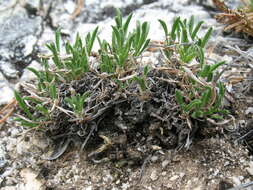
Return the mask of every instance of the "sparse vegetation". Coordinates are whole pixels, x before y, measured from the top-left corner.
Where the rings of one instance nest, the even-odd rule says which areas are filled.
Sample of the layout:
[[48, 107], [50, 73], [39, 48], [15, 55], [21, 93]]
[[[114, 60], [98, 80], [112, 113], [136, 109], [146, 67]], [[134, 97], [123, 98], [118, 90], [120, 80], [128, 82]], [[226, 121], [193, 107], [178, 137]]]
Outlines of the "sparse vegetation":
[[[203, 23], [202, 21], [195, 24], [194, 17], [189, 20], [176, 18], [170, 32], [165, 22], [159, 19], [159, 21], [164, 31], [166, 38], [162, 48], [166, 59], [164, 66], [177, 72], [164, 74], [151, 66], [139, 64], [139, 59], [151, 42], [148, 38], [149, 26], [147, 22], [142, 23], [137, 21], [135, 29], [129, 32], [128, 29], [133, 15], [129, 15], [125, 21], [118, 9], [115, 19], [115, 24], [112, 28], [112, 38], [111, 43], [105, 40], [100, 39], [98, 35], [98, 27], [92, 32], [87, 34], [83, 41], [78, 33], [73, 45], [69, 42], [65, 42], [65, 49], [61, 49], [60, 30], [56, 31], [55, 42], [47, 45], [52, 55], [42, 57], [42, 63], [44, 68], [41, 72], [30, 67], [30, 71], [36, 75], [36, 86], [31, 84], [23, 84], [20, 92], [15, 92], [16, 99], [22, 111], [17, 119], [22, 125], [30, 127], [41, 127], [41, 129], [55, 131], [54, 135], [82, 130], [83, 148], [96, 130], [97, 137], [110, 138], [101, 134], [97, 131], [104, 130], [98, 126], [105, 127], [107, 122], [112, 122], [110, 125], [118, 130], [129, 131], [140, 125], [152, 125], [159, 122], [165, 136], [170, 134], [168, 126], [176, 127], [177, 135], [187, 128], [185, 119], [204, 119], [208, 118], [221, 119], [228, 112], [221, 107], [225, 91], [223, 84], [217, 81], [216, 70], [225, 62], [220, 62], [210, 66], [205, 60], [205, 47], [211, 35], [212, 28], [208, 29], [204, 37], [199, 37], [199, 32]], [[91, 65], [89, 59], [93, 55], [92, 48], [97, 38], [100, 48], [96, 57], [98, 66]], [[166, 146], [173, 147], [182, 144], [185, 139], [173, 137], [174, 141], [170, 142], [160, 141]], [[104, 119], [107, 117], [121, 118], [116, 122]], [[180, 119], [176, 118], [174, 122], [174, 117], [182, 117], [183, 120], [180, 125], [176, 124]], [[176, 110], [172, 119], [168, 118], [171, 111]], [[175, 105], [176, 101], [181, 110], [180, 112]], [[130, 121], [124, 125], [124, 118]], [[149, 129], [152, 134], [156, 129]], [[89, 155], [97, 155], [96, 152]], [[53, 65], [49, 66], [51, 60]], [[168, 108], [167, 104], [172, 104]]]
[[[212, 28], [209, 28], [203, 37], [199, 37], [199, 32], [203, 23], [202, 20], [196, 24], [193, 15], [189, 20], [185, 19], [183, 20], [179, 17], [175, 19], [174, 23], [170, 32], [168, 32], [168, 28], [165, 22], [159, 19], [159, 21], [164, 31], [166, 37], [165, 44], [168, 47], [173, 46], [173, 49], [164, 49], [164, 53], [169, 61], [172, 62], [175, 54], [179, 64], [178, 73], [182, 73], [182, 78], [181, 82], [182, 90], [176, 90], [176, 99], [183, 111], [183, 113], [186, 117], [190, 116], [193, 118], [201, 118], [212, 117], [221, 119], [223, 114], [227, 114], [227, 110], [221, 109], [225, 91], [223, 83], [217, 82], [218, 77], [214, 80], [215, 71], [226, 62], [221, 62], [211, 65], [205, 62], [205, 47], [211, 35]], [[194, 59], [195, 63], [190, 65], [193, 61]]]

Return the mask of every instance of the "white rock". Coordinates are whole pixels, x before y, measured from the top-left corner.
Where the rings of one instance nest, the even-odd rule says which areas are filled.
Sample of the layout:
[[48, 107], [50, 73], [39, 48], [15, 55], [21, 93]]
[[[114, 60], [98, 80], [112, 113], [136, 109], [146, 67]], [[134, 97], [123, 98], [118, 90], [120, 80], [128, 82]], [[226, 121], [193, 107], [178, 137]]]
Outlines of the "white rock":
[[21, 190], [41, 190], [42, 188], [43, 183], [37, 179], [37, 175], [39, 175], [32, 170], [28, 168], [24, 168], [26, 169], [21, 170], [20, 174], [22, 178], [23, 176], [24, 181], [24, 185], [23, 183], [20, 189]]
[[234, 176], [230, 178], [232, 179], [232, 180], [235, 185], [240, 185], [241, 183], [241, 179], [240, 181], [239, 177]]
[[0, 74], [0, 105], [6, 104], [10, 102], [14, 97], [14, 95], [13, 91], [8, 82], [2, 74], [1, 72]]
[[0, 105], [7, 104], [14, 98], [14, 93], [12, 89], [10, 87], [6, 86], [0, 86]]
[[34, 36], [31, 35], [27, 36], [22, 39], [22, 43], [26, 44], [23, 50], [24, 55], [23, 56], [25, 57], [29, 55], [33, 52], [34, 46], [35, 43], [36, 45], [37, 38]]
[[76, 5], [74, 1], [66, 1], [68, 2], [64, 3], [64, 7], [70, 15], [71, 14], [74, 12]]
[[248, 108], [245, 112], [246, 115], [251, 114], [253, 113], [253, 107], [248, 107]]
[[176, 176], [173, 176], [168, 180], [173, 181], [174, 181], [180, 177], [178, 175], [174, 175]]
[[156, 170], [154, 170], [154, 172], [153, 170], [150, 176], [150, 177], [152, 181], [156, 181], [158, 179], [158, 175]]
[[[36, 75], [32, 72], [26, 68], [23, 73], [22, 78], [21, 76], [20, 81], [29, 81], [36, 78]], [[39, 71], [42, 70], [42, 65], [36, 61], [32, 61], [32, 63], [27, 67], [32, 68], [33, 68]]]
[[248, 165], [249, 167], [246, 168], [247, 172], [252, 176], [253, 176], [253, 162], [251, 160]]

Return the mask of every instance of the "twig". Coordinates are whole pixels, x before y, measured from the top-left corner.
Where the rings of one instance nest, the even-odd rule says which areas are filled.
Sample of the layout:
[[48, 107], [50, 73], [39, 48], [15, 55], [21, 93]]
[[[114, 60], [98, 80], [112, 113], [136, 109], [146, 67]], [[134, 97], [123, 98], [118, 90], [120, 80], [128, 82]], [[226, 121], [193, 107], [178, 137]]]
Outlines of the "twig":
[[84, 2], [84, 0], [78, 0], [77, 3], [76, 7], [73, 13], [72, 13], [70, 18], [73, 19], [77, 17], [81, 12], [82, 7]]
[[135, 186], [140, 183], [145, 173], [145, 169], [148, 162], [148, 160], [149, 162], [152, 156], [152, 154], [151, 154], [146, 158], [145, 159], [142, 165], [140, 173], [140, 176], [138, 180], [135, 185]]
[[241, 140], [242, 140], [248, 136], [253, 134], [253, 130], [250, 130], [249, 132], [235, 140], [235, 142], [237, 142]]
[[89, 133], [81, 147], [81, 151], [83, 151], [85, 146], [86, 146], [87, 143], [90, 138], [90, 137], [93, 133], [93, 132], [96, 128], [98, 126], [94, 125], [93, 125]]
[[42, 159], [51, 161], [56, 159], [60, 157], [67, 149], [71, 141], [73, 141], [73, 140], [72, 138], [68, 138], [66, 141], [64, 140], [60, 143], [59, 148], [59, 149], [54, 151], [50, 157], [46, 158], [42, 158]]
[[5, 122], [13, 112], [14, 112], [15, 108], [13, 108], [0, 120], [0, 124]]
[[234, 121], [234, 119], [232, 115], [229, 116], [232, 118], [225, 120], [224, 120], [220, 122], [216, 122], [215, 120], [208, 118], [207, 117], [207, 121], [217, 126], [222, 126], [226, 124], [232, 122], [230, 121]]
[[10, 103], [5, 106], [0, 110], [0, 114], [3, 114], [5, 110], [9, 109], [11, 106], [15, 106], [17, 102], [14, 98]]

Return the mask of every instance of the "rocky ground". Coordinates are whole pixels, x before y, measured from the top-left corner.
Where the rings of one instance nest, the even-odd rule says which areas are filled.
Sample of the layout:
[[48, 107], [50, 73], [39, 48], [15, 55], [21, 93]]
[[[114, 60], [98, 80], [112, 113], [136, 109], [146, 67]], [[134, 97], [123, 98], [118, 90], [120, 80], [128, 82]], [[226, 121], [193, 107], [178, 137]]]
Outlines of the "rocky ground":
[[[54, 39], [54, 32], [58, 27], [62, 28], [63, 38], [73, 40], [78, 31], [82, 36], [99, 25], [102, 38], [108, 39], [113, 21], [114, 7], [121, 8], [125, 16], [133, 11], [133, 24], [136, 19], [151, 22], [150, 35], [151, 40], [163, 40], [163, 32], [156, 19], [162, 19], [171, 24], [174, 16], [188, 17], [195, 14], [196, 19], [205, 21], [205, 27], [214, 26], [213, 36], [210, 41], [210, 48], [214, 47], [208, 58], [216, 60], [225, 60], [231, 65], [224, 73], [223, 79], [228, 91], [232, 96], [234, 102], [233, 106], [237, 116], [233, 126], [222, 126], [225, 133], [217, 135], [210, 134], [210, 137], [200, 138], [193, 143], [189, 150], [181, 150], [177, 152], [173, 150], [160, 150], [148, 156], [144, 164], [134, 165], [130, 163], [111, 162], [95, 164], [87, 160], [87, 153], [79, 151], [74, 145], [61, 157], [54, 161], [44, 160], [52, 150], [51, 142], [38, 131], [25, 129], [16, 125], [11, 117], [4, 123], [0, 123], [0, 188], [4, 190], [20, 189], [24, 190], [31, 189], [35, 190], [40, 189], [81, 189], [85, 190], [106, 189], [169, 189], [228, 189], [238, 185], [251, 182], [253, 178], [253, 162], [250, 154], [252, 150], [250, 145], [251, 139], [247, 137], [248, 146], [243, 146], [242, 141], [236, 140], [253, 128], [251, 120], [253, 111], [252, 105], [253, 101], [252, 90], [252, 61], [253, 57], [252, 42], [248, 37], [222, 32], [223, 26], [212, 17], [217, 13], [211, 1], [199, 1], [183, 0], [179, 1], [165, 0], [124, 0], [108, 1], [104, 0], [90, 1], [84, 1], [84, 5], [79, 15], [75, 15], [76, 5], [74, 1], [68, 0], [59, 0], [55, 1], [45, 0], [1, 0], [0, 6], [0, 105], [4, 105], [13, 99], [13, 90], [19, 82], [31, 80], [34, 76], [26, 69], [28, 65], [31, 67], [40, 68], [38, 55], [46, 52], [45, 43], [49, 42]], [[231, 8], [238, 6], [239, 1], [227, 1]], [[156, 59], [151, 56], [148, 61], [152, 62]]]

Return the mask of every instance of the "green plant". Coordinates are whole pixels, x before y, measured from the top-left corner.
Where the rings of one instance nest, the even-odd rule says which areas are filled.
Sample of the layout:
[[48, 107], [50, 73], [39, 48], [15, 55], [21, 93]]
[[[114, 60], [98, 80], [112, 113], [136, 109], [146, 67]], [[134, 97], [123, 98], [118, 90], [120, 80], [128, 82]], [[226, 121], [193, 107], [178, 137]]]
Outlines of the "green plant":
[[146, 22], [145, 22], [141, 24], [138, 20], [137, 23], [136, 28], [134, 32], [134, 36], [132, 45], [134, 49], [133, 57], [134, 56], [138, 56], [142, 54], [142, 53], [147, 47], [150, 41], [150, 39], [147, 39], [147, 38], [149, 31], [149, 24]]
[[14, 94], [19, 106], [24, 113], [23, 116], [16, 117], [15, 120], [21, 123], [22, 126], [32, 127], [36, 127], [44, 124], [50, 121], [50, 114], [48, 109], [49, 108], [45, 107], [45, 102], [42, 101], [30, 96], [26, 96], [22, 98], [19, 92], [15, 91]]
[[148, 88], [147, 81], [147, 75], [149, 71], [149, 70], [148, 66], [145, 66], [144, 69], [142, 76], [136, 76], [133, 78], [139, 85], [141, 93], [145, 92]]
[[185, 93], [179, 90], [176, 90], [176, 94], [175, 95], [176, 99], [179, 104], [185, 115], [189, 115], [193, 118], [205, 118], [210, 117], [216, 119], [223, 119], [222, 115], [224, 115], [229, 114], [227, 110], [221, 108], [222, 106], [222, 101], [224, 97], [224, 88], [223, 84], [219, 83], [218, 84], [218, 92], [217, 94], [216, 89], [209, 86], [197, 87], [193, 88], [189, 94], [185, 94]]
[[147, 47], [151, 39], [147, 39], [149, 31], [149, 26], [147, 22], [141, 24], [138, 20], [135, 28], [132, 32], [128, 32], [128, 28], [132, 17], [131, 13], [124, 22], [121, 12], [117, 9], [116, 11], [115, 24], [112, 28], [112, 40], [111, 44], [104, 40], [102, 41], [99, 37], [98, 39], [100, 47], [99, 51], [101, 59], [100, 69], [104, 72], [111, 73], [115, 73], [120, 70], [127, 70], [129, 66], [130, 58], [134, 58], [140, 56]]
[[[77, 33], [74, 45], [67, 41], [62, 49], [61, 46], [60, 29], [55, 32], [55, 42], [48, 44], [47, 46], [51, 53], [50, 57], [45, 55], [42, 59], [43, 70], [39, 71], [33, 68], [28, 69], [37, 76], [36, 85], [32, 90], [27, 90], [26, 96], [22, 96], [16, 91], [15, 96], [22, 111], [23, 115], [17, 119], [24, 125], [32, 127], [42, 125], [52, 122], [53, 118], [60, 113], [64, 113], [71, 123], [73, 121], [82, 122], [85, 116], [91, 110], [97, 110], [97, 102], [91, 104], [87, 101], [94, 101], [94, 97], [98, 97], [98, 92], [102, 93], [106, 92], [103, 85], [100, 90], [99, 86], [104, 80], [108, 80], [112, 83], [108, 86], [114, 86], [118, 90], [127, 91], [130, 84], [134, 82], [138, 84], [140, 96], [150, 93], [147, 75], [149, 71], [149, 67], [145, 66], [142, 73], [140, 70], [141, 66], [137, 64], [137, 59], [149, 45], [150, 39], [148, 39], [149, 25], [146, 21], [142, 23], [137, 21], [136, 26], [130, 33], [128, 30], [132, 17], [132, 13], [124, 20], [122, 15], [119, 10], [116, 10], [115, 24], [112, 28], [112, 39], [110, 43], [105, 40], [101, 40], [98, 35], [98, 27], [84, 37], [84, 41]], [[188, 20], [177, 17], [174, 21], [170, 33], [165, 21], [159, 20], [166, 36], [165, 41], [164, 53], [169, 60], [176, 54], [178, 61], [175, 66], [178, 70], [178, 75], [184, 88], [180, 90], [176, 90], [176, 99], [181, 108], [184, 115], [196, 118], [204, 118], [208, 117], [217, 118], [228, 112], [222, 109], [222, 103], [225, 91], [223, 84], [217, 81], [217, 77], [214, 77], [218, 68], [226, 62], [220, 62], [212, 65], [207, 63], [205, 59], [205, 47], [213, 29], [209, 28], [203, 37], [199, 37], [199, 32], [203, 23], [202, 20], [195, 25], [194, 16]], [[92, 70], [89, 61], [89, 57], [92, 56], [92, 48], [97, 38], [100, 47], [97, 61], [100, 63], [98, 67]], [[74, 93], [70, 92], [73, 84], [78, 84], [87, 75], [100, 76], [91, 82], [94, 86], [89, 86], [75, 87]], [[195, 59], [198, 64], [192, 68], [186, 65]], [[52, 61], [52, 67], [48, 66], [51, 59]], [[101, 105], [106, 103], [102, 101]], [[99, 95], [100, 98], [105, 96]], [[171, 49], [168, 47], [175, 47]]]
[[[176, 51], [180, 56], [180, 60], [185, 63], [187, 63], [191, 62], [194, 58], [198, 58], [202, 60], [203, 60], [203, 49], [206, 45], [211, 35], [213, 29], [209, 28], [205, 35], [201, 38], [198, 34], [200, 30], [203, 23], [203, 21], [201, 21], [196, 24], [195, 23], [194, 15], [193, 17], [192, 15], [188, 22], [187, 19], [182, 20], [180, 19], [182, 18], [178, 17], [174, 20], [170, 33], [166, 24], [163, 20], [159, 20], [160, 23], [164, 31], [166, 37], [165, 44], [168, 47], [176, 45]], [[165, 47], [164, 52], [167, 58], [170, 59], [172, 54], [172, 50], [169, 50]]]
[[73, 96], [69, 97], [66, 97], [64, 100], [74, 112], [75, 113], [77, 118], [82, 118], [82, 116], [84, 113], [84, 105], [87, 100], [88, 96], [89, 98], [89, 93], [84, 93], [83, 95], [77, 94]]
[[[179, 63], [183, 63], [179, 67], [184, 78], [182, 81], [183, 90], [176, 90], [175, 95], [177, 101], [186, 117], [199, 118], [222, 118], [222, 115], [228, 114], [226, 109], [222, 109], [222, 103], [225, 91], [224, 86], [221, 82], [217, 82], [218, 78], [214, 79], [215, 73], [220, 66], [225, 64], [225, 62], [219, 62], [212, 65], [205, 62], [205, 47], [212, 33], [212, 28], [208, 29], [205, 35], [201, 38], [198, 34], [204, 21], [200, 21], [196, 25], [193, 16], [188, 20], [187, 19], [181, 20], [180, 16], [175, 19], [170, 33], [165, 22], [159, 19], [159, 21], [164, 31], [166, 37], [165, 42], [164, 55], [170, 60], [173, 53], [179, 54]], [[198, 64], [193, 66], [196, 68], [193, 70], [186, 65], [195, 59]], [[174, 49], [167, 49], [166, 46], [174, 46]]]

